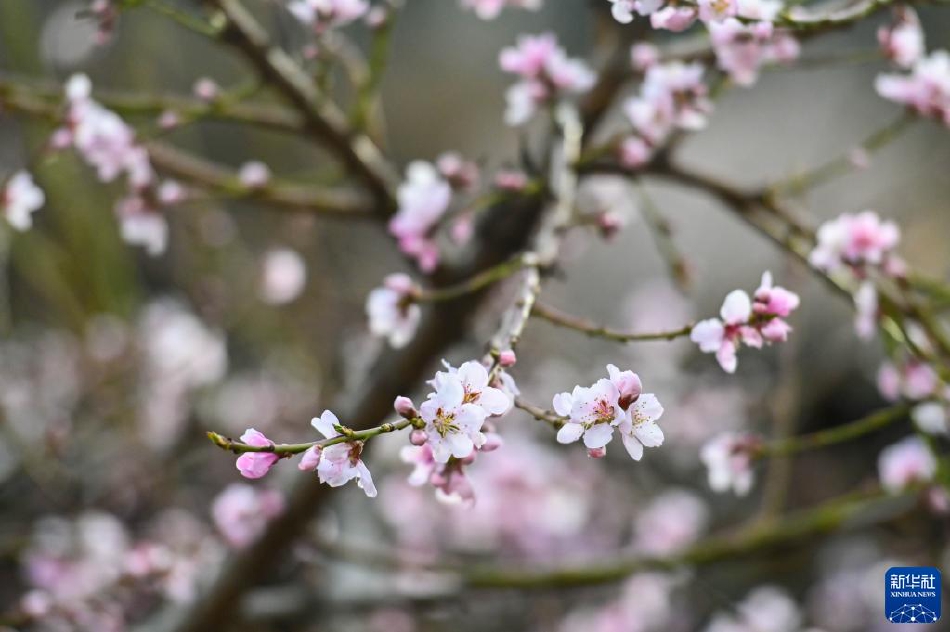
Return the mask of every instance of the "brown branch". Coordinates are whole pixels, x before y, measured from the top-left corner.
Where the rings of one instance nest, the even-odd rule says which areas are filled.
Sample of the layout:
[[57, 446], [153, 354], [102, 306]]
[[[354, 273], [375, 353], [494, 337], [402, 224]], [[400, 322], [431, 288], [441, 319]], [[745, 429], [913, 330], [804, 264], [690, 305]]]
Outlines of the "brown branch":
[[689, 335], [693, 327], [692, 323], [674, 330], [644, 333], [627, 332], [602, 326], [587, 320], [570, 315], [545, 304], [535, 303], [531, 315], [537, 317], [557, 326], [574, 330], [592, 337], [602, 338], [619, 342], [658, 341], [665, 340], [669, 341]]
[[240, 51], [258, 71], [264, 80], [285, 97], [303, 116], [305, 130], [332, 149], [341, 159], [349, 171], [361, 180], [372, 192], [382, 214], [388, 215], [395, 211], [394, 190], [399, 177], [373, 142], [366, 135], [353, 133], [350, 129], [345, 115], [329, 101], [322, 98], [307, 73], [280, 47], [272, 43], [266, 30], [238, 0], [206, 0], [220, 10], [226, 21], [220, 33], [220, 38]]
[[373, 212], [371, 198], [354, 190], [342, 188], [326, 188], [291, 184], [273, 180], [263, 187], [250, 189], [240, 183], [237, 173], [198, 156], [157, 141], [147, 143], [150, 158], [157, 170], [179, 179], [211, 190], [227, 197], [245, 199], [280, 209], [295, 212], [308, 212], [344, 219], [379, 217]]

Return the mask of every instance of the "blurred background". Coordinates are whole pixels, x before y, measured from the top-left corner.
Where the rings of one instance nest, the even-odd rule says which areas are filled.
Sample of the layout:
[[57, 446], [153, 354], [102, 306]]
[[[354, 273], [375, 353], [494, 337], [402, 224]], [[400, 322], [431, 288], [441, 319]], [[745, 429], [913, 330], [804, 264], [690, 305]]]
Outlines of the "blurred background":
[[[761, 607], [773, 624], [793, 607], [798, 627], [842, 632], [883, 629], [879, 574], [894, 561], [950, 567], [944, 526], [912, 518], [846, 535], [804, 541], [767, 556], [666, 574], [640, 574], [622, 586], [540, 592], [500, 591], [469, 598], [455, 594], [439, 565], [501, 562], [544, 567], [631, 552], [663, 553], [758, 514], [797, 508], [874, 484], [878, 451], [908, 433], [900, 424], [860, 441], [765, 466], [779, 469], [744, 499], [710, 494], [697, 452], [705, 440], [724, 429], [814, 431], [857, 418], [883, 405], [874, 382], [882, 351], [855, 339], [850, 306], [720, 205], [702, 194], [647, 179], [646, 191], [673, 228], [673, 240], [692, 268], [686, 291], [671, 283], [635, 189], [618, 179], [599, 176], [582, 185], [582, 203], [624, 214], [627, 226], [608, 243], [581, 232], [568, 236], [563, 277], [547, 285], [544, 301], [597, 322], [647, 332], [714, 315], [728, 290], [754, 290], [764, 269], [803, 297], [789, 344], [741, 356], [738, 375], [728, 376], [687, 341], [621, 347], [531, 321], [513, 373], [527, 400], [548, 407], [552, 394], [601, 377], [606, 363], [634, 369], [665, 405], [666, 445], [634, 465], [620, 449], [598, 462], [554, 441], [551, 431], [516, 410], [502, 422], [506, 446], [472, 467], [478, 502], [473, 509], [440, 505], [428, 489], [410, 488], [398, 452], [404, 437], [382, 437], [368, 453], [381, 495], [371, 502], [356, 488], [341, 488], [274, 576], [263, 577], [245, 604], [247, 630], [702, 630], [716, 612]], [[0, 231], [0, 621], [14, 629], [149, 630], [159, 612], [195, 599], [220, 562], [248, 544], [299, 471], [287, 466], [250, 485], [239, 476], [232, 458], [205, 440], [206, 429], [235, 437], [252, 425], [277, 442], [309, 440], [309, 420], [363, 371], [381, 343], [367, 335], [364, 298], [389, 271], [409, 270], [383, 225], [262, 209], [250, 201], [204, 200], [169, 211], [169, 249], [155, 258], [122, 242], [112, 211], [117, 190], [98, 182], [70, 151], [38, 157], [52, 127], [11, 112], [0, 112], [0, 170], [5, 176], [29, 164], [47, 199], [30, 232]], [[512, 82], [498, 70], [497, 53], [522, 33], [555, 32], [572, 56], [587, 57], [606, 22], [606, 2], [548, 2], [540, 12], [511, 11], [488, 23], [447, 0], [408, 0], [394, 30], [391, 60], [382, 88], [387, 150], [399, 166], [454, 149], [490, 170], [516, 165], [522, 137], [503, 123], [504, 89]], [[794, 175], [842, 154], [901, 113], [872, 89], [885, 60], [871, 58], [881, 17], [804, 45], [805, 68], [769, 68], [754, 89], [730, 88], [718, 98], [708, 129], [690, 136], [677, 151], [685, 164], [737, 184], [751, 186]], [[110, 43], [95, 46], [96, 24], [80, 17], [83, 1], [9, 0], [0, 3], [1, 78], [53, 86], [82, 71], [99, 91], [186, 95], [206, 76], [228, 91], [254, 83], [242, 59], [148, 10], [124, 12]], [[918, 121], [860, 169], [795, 200], [816, 221], [871, 208], [902, 227], [902, 256], [932, 277], [948, 278], [950, 133], [931, 121]], [[289, 182], [329, 183], [340, 175], [334, 161], [303, 138], [203, 120], [165, 132], [150, 114], [126, 119], [146, 138], [157, 137], [232, 168], [257, 159]], [[261, 2], [256, 11], [288, 50], [299, 51], [306, 35], [277, 2]], [[446, 356], [454, 364], [479, 356], [496, 325], [500, 300]], [[950, 12], [922, 8], [929, 50], [950, 46]], [[67, 622], [22, 613], [48, 612], [59, 603], [82, 604]], [[366, 29], [357, 24], [344, 32], [365, 47]]]

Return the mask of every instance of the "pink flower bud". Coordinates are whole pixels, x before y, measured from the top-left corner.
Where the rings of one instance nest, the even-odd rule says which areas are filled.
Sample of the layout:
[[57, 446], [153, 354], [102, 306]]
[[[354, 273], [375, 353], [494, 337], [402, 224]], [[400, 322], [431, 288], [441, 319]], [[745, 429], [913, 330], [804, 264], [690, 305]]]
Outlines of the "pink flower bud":
[[600, 447], [598, 448], [594, 448], [588, 449], [588, 456], [591, 458], [598, 459], [606, 457], [606, 447]]
[[427, 436], [424, 430], [418, 429], [414, 429], [410, 434], [409, 440], [411, 444], [416, 446], [420, 446], [424, 445], [427, 441]]
[[322, 450], [321, 446], [312, 446], [304, 453], [298, 465], [298, 469], [302, 471], [314, 471], [318, 466], [321, 458]]
[[500, 352], [498, 358], [499, 363], [502, 367], [507, 368], [511, 367], [515, 365], [517, 361], [516, 355], [514, 351], [510, 349], [505, 350]]
[[407, 419], [418, 417], [418, 412], [410, 398], [403, 396], [398, 396], [394, 402], [394, 409], [399, 415]]
[[614, 237], [624, 226], [626, 222], [620, 214], [613, 212], [604, 212], [597, 215], [597, 225], [603, 238], [608, 240]]

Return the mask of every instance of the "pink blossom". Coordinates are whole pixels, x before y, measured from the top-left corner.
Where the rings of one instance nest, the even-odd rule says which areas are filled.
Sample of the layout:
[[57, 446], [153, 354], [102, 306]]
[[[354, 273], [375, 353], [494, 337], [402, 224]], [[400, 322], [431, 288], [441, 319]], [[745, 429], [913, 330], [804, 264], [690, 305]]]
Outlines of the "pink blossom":
[[[307, 464], [317, 461], [316, 471], [321, 482], [333, 487], [337, 487], [355, 479], [359, 488], [363, 490], [368, 497], [375, 497], [377, 493], [371, 474], [361, 458], [363, 443], [359, 441], [337, 443], [323, 447], [319, 452], [319, 458], [311, 454], [307, 457]], [[339, 421], [331, 411], [325, 410], [321, 416], [311, 421], [312, 426], [328, 440], [341, 436], [335, 427], [340, 425]]]
[[739, 8], [737, 0], [698, 0], [697, 5], [699, 9], [699, 19], [705, 23], [717, 21], [721, 21], [727, 18], [735, 17], [738, 13]]
[[271, 177], [271, 172], [267, 165], [259, 161], [250, 161], [243, 164], [238, 171], [238, 178], [241, 184], [245, 187], [253, 189], [257, 189], [266, 187]]
[[660, 51], [655, 45], [645, 42], [642, 42], [632, 45], [630, 53], [631, 59], [631, 64], [634, 69], [641, 72], [646, 70], [660, 61]]
[[36, 186], [31, 175], [25, 171], [19, 171], [9, 178], [0, 196], [0, 206], [9, 224], [14, 228], [21, 231], [29, 229], [32, 225], [32, 213], [42, 207], [45, 202], [45, 196], [42, 190]]
[[739, 496], [745, 496], [750, 491], [753, 481], [753, 473], [751, 468], [750, 445], [750, 439], [745, 436], [733, 433], [722, 433], [709, 441], [701, 448], [700, 457], [707, 469], [709, 484], [713, 491], [720, 493], [731, 490]]
[[457, 459], [444, 464], [436, 461], [431, 446], [427, 443], [420, 446], [412, 445], [403, 447], [400, 452], [400, 459], [404, 462], [415, 466], [408, 479], [409, 485], [420, 486], [431, 483], [436, 489], [436, 497], [439, 501], [449, 504], [459, 504], [470, 505], [474, 504], [475, 498], [474, 490], [470, 481], [464, 471], [463, 463]]
[[864, 211], [856, 215], [846, 213], [821, 225], [817, 234], [817, 244], [810, 254], [809, 259], [812, 265], [826, 271], [833, 271], [845, 266], [882, 265], [900, 241], [900, 230], [894, 222], [882, 221], [878, 215], [872, 211]]
[[282, 512], [284, 507], [284, 498], [277, 490], [261, 490], [246, 484], [234, 483], [225, 488], [212, 502], [212, 515], [215, 525], [230, 545], [236, 548], [242, 548], [252, 543], [262, 534], [268, 521]]
[[280, 305], [291, 302], [297, 298], [303, 290], [307, 279], [307, 271], [306, 264], [300, 254], [293, 250], [285, 248], [279, 248], [268, 251], [265, 255], [262, 264], [262, 277], [260, 291], [260, 296], [267, 304]]
[[720, 311], [721, 320], [714, 318], [701, 321], [694, 326], [690, 334], [690, 339], [699, 345], [700, 350], [705, 353], [715, 353], [720, 366], [728, 373], [734, 373], [737, 366], [737, 352], [741, 344], [760, 349], [764, 342], [770, 343], [785, 341], [792, 328], [784, 320], [800, 303], [798, 295], [781, 287], [773, 286], [771, 272], [764, 272], [753, 303], [743, 290], [734, 290], [727, 295]]
[[494, 183], [497, 188], [509, 191], [521, 191], [528, 185], [528, 179], [527, 175], [520, 171], [514, 170], [499, 170], [495, 175]]
[[675, 32], [681, 32], [689, 28], [695, 22], [697, 15], [697, 10], [693, 7], [684, 7], [668, 5], [654, 12], [650, 16], [651, 26], [656, 29], [663, 29]]
[[612, 440], [614, 427], [620, 424], [626, 417], [625, 411], [618, 406], [619, 392], [616, 386], [609, 379], [600, 379], [590, 387], [575, 386], [572, 393], [564, 392], [554, 396], [553, 406], [556, 413], [569, 419], [557, 433], [557, 441], [563, 444], [572, 443], [583, 437], [585, 446], [590, 449], [602, 448]]
[[436, 161], [436, 166], [440, 174], [449, 182], [453, 189], [462, 190], [467, 190], [473, 188], [478, 182], [480, 175], [478, 165], [474, 162], [466, 160], [458, 153], [454, 152], [447, 152], [440, 155]]
[[643, 394], [628, 408], [626, 417], [622, 420], [619, 426], [622, 441], [630, 456], [635, 460], [639, 461], [642, 457], [644, 447], [657, 447], [663, 444], [664, 434], [656, 422], [665, 411], [654, 394]]
[[[744, 23], [736, 18], [728, 18], [720, 22], [710, 22], [708, 26], [713, 47], [719, 67], [728, 74], [735, 83], [741, 86], [751, 86], [757, 79], [760, 68], [767, 63], [792, 61], [798, 57], [800, 48], [796, 39], [787, 32], [773, 27], [771, 21]], [[741, 4], [739, 14], [742, 15]]]
[[527, 122], [540, 107], [555, 101], [562, 95], [584, 93], [593, 86], [596, 76], [581, 60], [568, 58], [563, 48], [559, 46], [554, 34], [546, 33], [537, 36], [523, 35], [519, 37], [517, 46], [504, 48], [499, 55], [499, 62], [502, 70], [520, 76], [521, 81], [510, 88], [506, 95], [508, 105], [504, 120], [510, 125], [520, 125]]
[[[236, 464], [237, 468], [244, 477], [251, 479], [262, 478], [279, 461], [280, 457], [272, 452], [247, 452], [238, 457]], [[266, 447], [275, 445], [265, 435], [250, 427], [241, 437], [241, 441], [249, 445], [259, 447]]]
[[664, 0], [608, 0], [612, 3], [611, 10], [613, 18], [623, 24], [627, 24], [633, 21], [634, 17], [634, 12], [642, 16], [649, 15], [660, 9], [660, 7], [664, 4]]
[[435, 378], [430, 382], [437, 391], [448, 375], [455, 375], [462, 384], [464, 391], [464, 402], [475, 404], [483, 408], [487, 416], [500, 416], [508, 412], [512, 406], [512, 398], [503, 391], [489, 385], [489, 374], [484, 365], [476, 361], [467, 361], [456, 369], [444, 361], [447, 372], [438, 372]]
[[135, 134], [115, 113], [104, 108], [91, 98], [91, 83], [85, 75], [75, 75], [67, 82], [66, 89], [68, 105], [67, 128], [71, 134], [73, 144], [87, 162], [95, 168], [100, 179], [105, 182], [110, 182], [123, 172], [127, 175], [131, 186], [142, 188], [151, 182], [153, 174], [145, 149], [136, 143]]
[[924, 34], [916, 11], [910, 7], [897, 7], [894, 11], [894, 20], [891, 24], [879, 27], [877, 35], [879, 43], [885, 55], [896, 64], [904, 68], [911, 68], [925, 53]]
[[409, 165], [406, 172], [406, 179], [399, 187], [397, 192], [398, 208], [396, 215], [390, 220], [389, 231], [399, 242], [400, 250], [416, 259], [422, 271], [431, 272], [435, 267], [439, 258], [438, 249], [430, 234], [449, 207], [452, 195], [451, 186], [431, 163], [416, 161]]
[[473, 10], [478, 17], [483, 20], [492, 20], [498, 17], [505, 7], [520, 8], [535, 11], [541, 8], [543, 0], [461, 0], [463, 7]]
[[365, 0], [293, 0], [287, 7], [291, 14], [302, 23], [312, 26], [316, 32], [320, 33], [330, 28], [334, 28], [343, 26], [361, 18], [370, 10], [370, 4]]
[[398, 273], [387, 276], [382, 287], [372, 290], [368, 296], [366, 306], [370, 330], [376, 336], [385, 337], [393, 348], [402, 348], [412, 340], [421, 318], [421, 308], [412, 301], [415, 286], [408, 275]]
[[[504, 403], [506, 409], [511, 406], [507, 396], [496, 389], [488, 387], [481, 391], [469, 391], [473, 384], [478, 385], [481, 375], [458, 372], [438, 372], [432, 382], [435, 390], [419, 408], [421, 418], [426, 422], [425, 431], [435, 460], [439, 463], [447, 463], [450, 457], [461, 459], [470, 456], [478, 446], [484, 445], [486, 438], [481, 429], [489, 413], [479, 402], [484, 396], [490, 409], [499, 411]], [[467, 384], [463, 380], [474, 380]]]
[[928, 446], [919, 437], [909, 437], [899, 442], [891, 445], [881, 452], [878, 462], [879, 475], [883, 488], [891, 493], [898, 493], [912, 484], [928, 482], [932, 479], [936, 472], [937, 465], [934, 457]]
[[914, 62], [910, 74], [883, 74], [878, 76], [875, 82], [875, 89], [881, 97], [905, 105], [921, 115], [937, 119], [950, 127], [950, 53], [944, 50], [938, 50], [925, 57], [920, 58]]
[[930, 364], [914, 359], [910, 359], [902, 362], [899, 366], [889, 362], [882, 363], [878, 373], [878, 388], [884, 398], [894, 402], [902, 396], [913, 401], [924, 399], [933, 395], [937, 392], [940, 382], [938, 374]]
[[663, 443], [663, 433], [655, 422], [662, 414], [663, 409], [654, 394], [641, 394], [642, 386], [639, 376], [631, 371], [620, 371], [615, 365], [607, 365], [609, 379], [600, 379], [590, 387], [575, 386], [572, 393], [560, 393], [554, 397], [553, 404], [556, 413], [568, 419], [557, 434], [557, 441], [563, 444], [572, 443], [583, 437], [585, 446], [593, 452], [591, 456], [598, 457], [603, 456], [603, 449], [612, 439], [615, 427], [619, 429], [623, 443], [631, 457], [638, 461], [642, 456], [644, 447], [656, 447]]
[[129, 244], [143, 246], [148, 254], [156, 256], [164, 252], [167, 246], [168, 226], [165, 217], [157, 210], [151, 207], [146, 199], [136, 194], [117, 200], [115, 207], [115, 213], [119, 221], [121, 234], [124, 241]]

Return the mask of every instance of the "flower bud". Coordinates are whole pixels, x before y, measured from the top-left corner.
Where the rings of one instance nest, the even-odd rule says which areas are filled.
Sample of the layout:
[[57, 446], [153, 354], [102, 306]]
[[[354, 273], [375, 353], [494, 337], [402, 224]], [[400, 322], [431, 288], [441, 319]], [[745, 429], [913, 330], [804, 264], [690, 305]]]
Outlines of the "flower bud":
[[394, 409], [399, 415], [407, 419], [417, 418], [419, 414], [410, 398], [403, 396], [398, 396], [394, 402]]
[[420, 446], [424, 445], [427, 441], [427, 436], [424, 430], [418, 429], [414, 429], [410, 434], [409, 440], [411, 444], [416, 446]]
[[606, 447], [600, 447], [598, 448], [594, 448], [588, 449], [588, 456], [591, 458], [598, 459], [606, 457]]
[[515, 365], [517, 361], [516, 355], [514, 351], [510, 349], [505, 350], [500, 352], [498, 356], [498, 360], [500, 365], [505, 368], [508, 368]]

